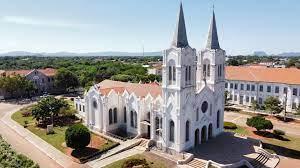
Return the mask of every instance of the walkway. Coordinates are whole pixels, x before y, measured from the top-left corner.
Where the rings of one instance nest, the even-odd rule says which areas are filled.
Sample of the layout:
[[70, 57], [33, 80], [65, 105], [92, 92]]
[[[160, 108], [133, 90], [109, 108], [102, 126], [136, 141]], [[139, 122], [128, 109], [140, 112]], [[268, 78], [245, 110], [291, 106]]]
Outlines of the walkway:
[[17, 123], [10, 118], [12, 114], [20, 109], [25, 106], [0, 103], [0, 133], [7, 142], [12, 145], [13, 148], [17, 151], [24, 154], [39, 164], [43, 168], [58, 168], [62, 167], [69, 168], [79, 168], [88, 167], [85, 165], [81, 165], [72, 161], [72, 159], [55, 148], [38, 137], [26, 129], [25, 129]]

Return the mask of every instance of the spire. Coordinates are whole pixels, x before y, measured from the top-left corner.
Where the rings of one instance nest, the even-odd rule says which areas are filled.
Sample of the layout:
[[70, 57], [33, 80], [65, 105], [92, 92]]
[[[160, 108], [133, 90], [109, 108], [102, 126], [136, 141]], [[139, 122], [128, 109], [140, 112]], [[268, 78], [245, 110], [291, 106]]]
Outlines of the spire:
[[173, 41], [172, 42], [172, 46], [175, 47], [180, 48], [184, 48], [189, 45], [188, 42], [186, 32], [185, 22], [183, 10], [182, 3], [180, 5], [180, 9], [179, 13], [178, 18], [176, 29], [174, 35]]
[[208, 36], [206, 47], [208, 49], [220, 49], [220, 47], [218, 37], [217, 28], [216, 23], [214, 10], [213, 9], [213, 14], [210, 25]]

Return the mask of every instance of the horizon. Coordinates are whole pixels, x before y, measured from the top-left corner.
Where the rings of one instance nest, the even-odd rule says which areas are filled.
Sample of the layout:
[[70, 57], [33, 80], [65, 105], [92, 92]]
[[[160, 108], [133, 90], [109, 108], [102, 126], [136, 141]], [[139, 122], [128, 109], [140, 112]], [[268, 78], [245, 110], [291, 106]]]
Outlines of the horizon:
[[[0, 53], [20, 51], [40, 53], [72, 52], [70, 53], [116, 52], [142, 53], [143, 45], [146, 52], [159, 52], [169, 47], [174, 33], [179, 6], [179, 1], [173, 2], [156, 0], [149, 2], [141, 2], [137, 0], [131, 0], [124, 2], [110, 2], [91, 1], [87, 2], [83, 0], [74, 1], [68, 0], [62, 2], [57, 0], [44, 2], [29, 1], [23, 2], [14, 0], [7, 2], [0, 2]], [[243, 2], [237, 0], [215, 1], [215, 11], [221, 48], [225, 49], [228, 55], [248, 55], [258, 51], [263, 51], [270, 55], [288, 52], [300, 52], [300, 47], [297, 43], [300, 32], [299, 33], [300, 23], [295, 21], [300, 14], [300, 2], [294, 0], [287, 2], [283, 0], [263, 1], [258, 0]], [[199, 1], [185, 0], [183, 4], [189, 42], [192, 47], [198, 50], [203, 49], [205, 43], [212, 12], [212, 0]]]

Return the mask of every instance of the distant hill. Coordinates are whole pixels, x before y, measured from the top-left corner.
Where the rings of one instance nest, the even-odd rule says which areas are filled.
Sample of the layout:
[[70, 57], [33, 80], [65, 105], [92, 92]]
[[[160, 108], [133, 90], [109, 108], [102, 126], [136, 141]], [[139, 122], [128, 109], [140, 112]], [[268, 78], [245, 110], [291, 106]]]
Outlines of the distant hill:
[[268, 54], [266, 52], [262, 51], [256, 51], [252, 54], [255, 56], [268, 56]]
[[[63, 57], [72, 56], [143, 56], [143, 53], [133, 52], [95, 52], [81, 53], [65, 52], [47, 53], [35, 53], [23, 51], [12, 51], [14, 52], [9, 52], [0, 54], [0, 56], [46, 56], [44, 57], [51, 56]], [[145, 52], [144, 55], [147, 56], [160, 56], [163, 54], [160, 52]]]
[[278, 56], [282, 56], [291, 57], [300, 56], [300, 52], [283, 52], [285, 53], [278, 54]]

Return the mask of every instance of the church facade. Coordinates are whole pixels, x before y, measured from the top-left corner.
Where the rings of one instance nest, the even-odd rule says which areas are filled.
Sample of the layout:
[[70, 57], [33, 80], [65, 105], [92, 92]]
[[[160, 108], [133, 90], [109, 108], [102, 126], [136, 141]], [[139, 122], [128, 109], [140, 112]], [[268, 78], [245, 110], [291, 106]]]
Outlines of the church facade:
[[84, 111], [81, 114], [85, 115], [86, 125], [91, 129], [104, 133], [115, 133], [117, 130], [134, 136], [145, 137], [154, 141], [156, 146], [161, 149], [179, 152], [185, 151], [193, 147], [205, 142], [223, 132], [225, 75], [224, 67], [225, 61], [225, 51], [220, 48], [218, 38], [215, 18], [215, 14], [213, 13], [208, 34], [207, 44], [204, 49], [198, 52], [188, 44], [183, 9], [181, 4], [173, 40], [169, 49], [165, 50], [163, 54], [162, 83], [137, 84], [106, 80], [92, 87], [86, 94], [84, 100], [80, 100], [76, 106], [83, 106]]

